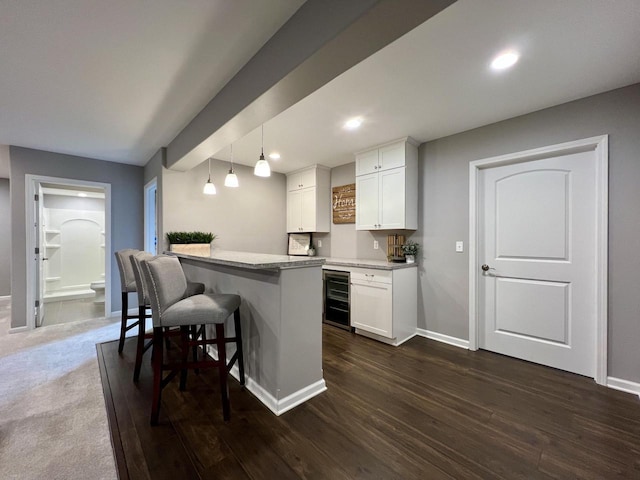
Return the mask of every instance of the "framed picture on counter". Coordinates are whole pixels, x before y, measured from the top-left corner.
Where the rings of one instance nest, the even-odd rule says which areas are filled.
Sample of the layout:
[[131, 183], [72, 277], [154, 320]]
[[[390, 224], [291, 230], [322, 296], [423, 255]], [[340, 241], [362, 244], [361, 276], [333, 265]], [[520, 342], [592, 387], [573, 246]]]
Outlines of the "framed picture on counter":
[[308, 251], [311, 241], [311, 233], [290, 233], [288, 241], [288, 255], [308, 255]]

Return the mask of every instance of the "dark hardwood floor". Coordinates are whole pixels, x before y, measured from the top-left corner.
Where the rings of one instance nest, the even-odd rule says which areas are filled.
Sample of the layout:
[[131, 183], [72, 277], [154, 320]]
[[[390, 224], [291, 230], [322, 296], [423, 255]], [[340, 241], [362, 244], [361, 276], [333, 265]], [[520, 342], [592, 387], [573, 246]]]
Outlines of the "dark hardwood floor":
[[98, 345], [98, 355], [121, 479], [347, 479], [364, 478], [387, 479], [640, 479], [640, 401], [637, 396], [600, 387], [590, 379], [486, 352], [472, 352], [416, 337], [397, 349], [324, 325], [324, 375], [329, 390], [278, 418], [231, 378], [231, 422], [223, 423], [216, 372], [210, 369], [197, 376], [190, 374], [186, 393], [178, 391], [178, 377], [164, 391], [159, 427], [149, 426], [151, 370], [146, 356], [138, 387], [132, 383], [135, 340], [128, 340], [122, 357], [117, 354], [117, 341]]

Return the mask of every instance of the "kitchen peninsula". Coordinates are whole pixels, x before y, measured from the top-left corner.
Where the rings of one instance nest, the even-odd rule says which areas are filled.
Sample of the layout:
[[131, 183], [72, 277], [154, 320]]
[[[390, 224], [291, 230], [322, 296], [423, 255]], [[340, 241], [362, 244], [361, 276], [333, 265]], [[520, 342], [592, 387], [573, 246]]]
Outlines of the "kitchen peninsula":
[[[316, 257], [304, 257], [214, 250], [209, 257], [172, 253], [180, 259], [187, 279], [205, 284], [208, 292], [239, 294], [243, 300], [240, 307], [245, 361], [246, 387], [272, 411], [279, 415], [326, 390], [322, 369], [322, 269], [325, 259]], [[228, 355], [232, 355], [234, 351], [230, 343]]]

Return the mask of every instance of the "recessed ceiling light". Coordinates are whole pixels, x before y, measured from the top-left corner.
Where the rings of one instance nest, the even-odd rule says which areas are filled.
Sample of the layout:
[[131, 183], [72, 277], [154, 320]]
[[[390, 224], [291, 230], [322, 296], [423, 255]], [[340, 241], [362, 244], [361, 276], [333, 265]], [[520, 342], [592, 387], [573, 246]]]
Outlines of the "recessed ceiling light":
[[77, 195], [77, 196], [82, 197], [87, 197], [87, 193], [81, 192], [80, 191]]
[[514, 51], [508, 51], [502, 53], [495, 57], [491, 64], [492, 69], [497, 70], [503, 70], [508, 68], [512, 66], [517, 62], [519, 58], [519, 54]]
[[362, 119], [358, 117], [357, 117], [350, 119], [344, 124], [344, 128], [350, 130], [354, 130], [360, 127], [362, 123]]
[[280, 159], [280, 154], [276, 152], [272, 152], [274, 153], [269, 154], [269, 158], [275, 160]]

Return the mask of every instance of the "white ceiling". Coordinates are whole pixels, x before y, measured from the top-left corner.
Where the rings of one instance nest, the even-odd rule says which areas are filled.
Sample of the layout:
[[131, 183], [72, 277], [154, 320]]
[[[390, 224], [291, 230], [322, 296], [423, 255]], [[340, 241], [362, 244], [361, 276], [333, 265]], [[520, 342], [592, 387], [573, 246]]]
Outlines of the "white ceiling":
[[[407, 135], [423, 142], [640, 81], [640, 0], [461, 0], [265, 124], [265, 154], [277, 149], [283, 159], [271, 162], [273, 170], [285, 173], [314, 163], [335, 166], [353, 161], [353, 151]], [[19, 0], [0, 0], [0, 143], [142, 165], [161, 147], [167, 144], [296, 10], [304, 0], [209, 0], [134, 2], [127, 0]], [[253, 166], [259, 153], [260, 129], [234, 142], [235, 162]], [[505, 48], [517, 48], [522, 57], [513, 69], [496, 75], [487, 66], [494, 55]], [[354, 133], [341, 129], [344, 120], [356, 114], [365, 118], [362, 128]], [[229, 160], [228, 147], [214, 157]]]
[[[282, 155], [281, 161], [270, 161], [273, 170], [285, 173], [315, 163], [333, 167], [353, 161], [353, 152], [404, 136], [411, 136], [420, 142], [431, 140], [605, 91], [640, 82], [640, 0], [481, 0], [460, 0], [439, 14], [343, 74], [316, 92], [265, 124], [265, 154], [275, 149]], [[235, 162], [254, 165], [260, 150], [260, 128], [234, 143]], [[489, 63], [498, 52], [511, 48], [521, 52], [520, 61], [511, 70], [495, 73], [489, 69]], [[345, 131], [342, 126], [345, 120], [358, 114], [364, 118], [363, 126], [356, 132]], [[216, 153], [215, 158], [229, 159], [229, 150]]]
[[144, 165], [159, 148], [168, 144], [185, 126], [286, 21], [302, 4], [304, 0], [164, 0], [142, 1], [120, 0], [0, 0], [0, 144], [14, 145], [139, 165]]

